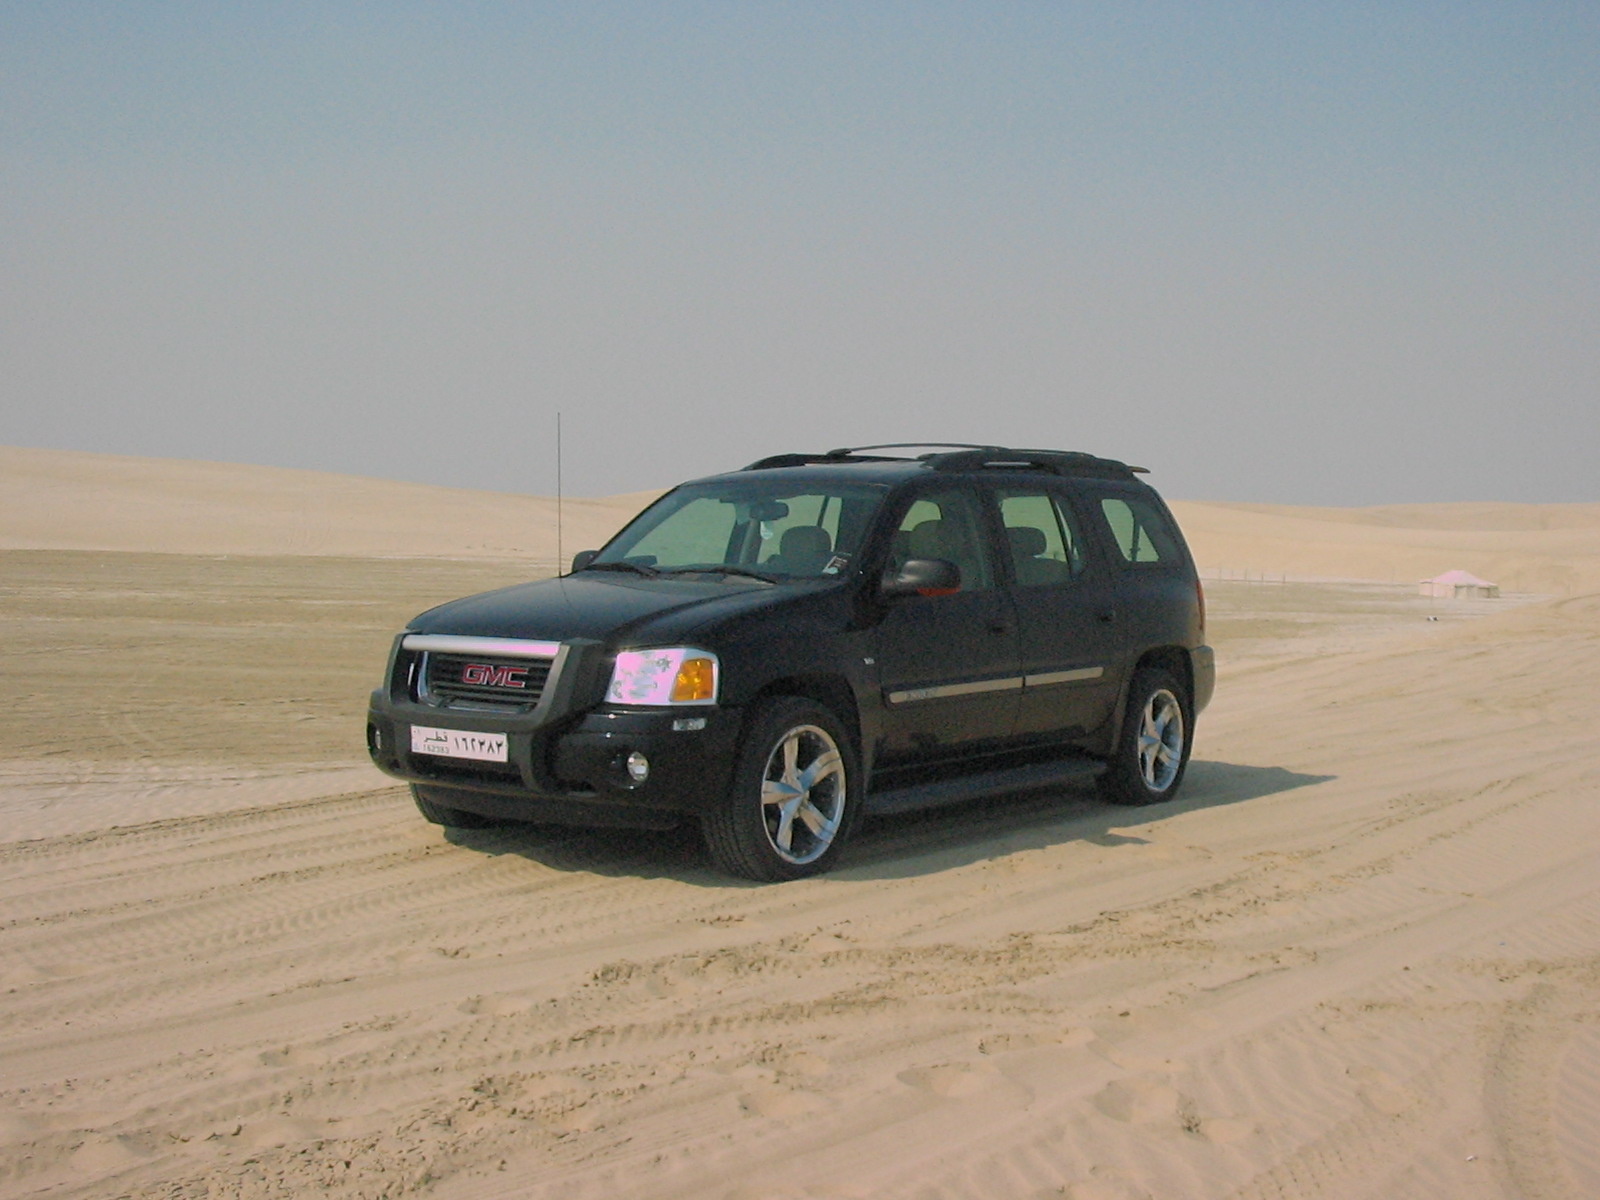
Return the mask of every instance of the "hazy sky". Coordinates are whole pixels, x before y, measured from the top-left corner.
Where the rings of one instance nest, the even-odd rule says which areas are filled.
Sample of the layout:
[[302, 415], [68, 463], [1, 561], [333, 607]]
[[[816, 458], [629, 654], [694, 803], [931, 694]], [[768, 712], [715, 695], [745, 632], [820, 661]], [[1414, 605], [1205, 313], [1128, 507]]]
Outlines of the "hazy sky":
[[555, 413], [562, 412], [566, 491], [594, 495], [664, 485], [780, 451], [921, 438], [1084, 449], [1141, 464], [1171, 497], [1335, 504], [1474, 499], [1600, 500], [1600, 4], [1582, 2], [900, 3], [136, 3], [0, 3], [0, 443], [296, 466], [460, 486], [553, 493]]

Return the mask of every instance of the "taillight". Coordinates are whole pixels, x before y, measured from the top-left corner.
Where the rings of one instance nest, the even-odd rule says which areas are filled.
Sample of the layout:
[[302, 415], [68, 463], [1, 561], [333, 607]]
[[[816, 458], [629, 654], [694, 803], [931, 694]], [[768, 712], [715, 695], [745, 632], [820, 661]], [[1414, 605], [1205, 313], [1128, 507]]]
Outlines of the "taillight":
[[1206, 615], [1205, 598], [1204, 594], [1203, 583], [1197, 573], [1196, 578], [1196, 599], [1199, 616], [1199, 626], [1202, 637], [1205, 631]]

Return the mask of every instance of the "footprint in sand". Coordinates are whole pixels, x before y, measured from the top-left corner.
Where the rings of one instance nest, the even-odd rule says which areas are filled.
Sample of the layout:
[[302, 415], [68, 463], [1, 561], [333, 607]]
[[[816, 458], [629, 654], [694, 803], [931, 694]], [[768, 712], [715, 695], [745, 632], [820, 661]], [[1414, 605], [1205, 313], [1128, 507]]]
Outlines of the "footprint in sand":
[[996, 1055], [1023, 1050], [1032, 1050], [1047, 1047], [1072, 1048], [1087, 1045], [1095, 1040], [1096, 1036], [1092, 1029], [1080, 1027], [1061, 1030], [1039, 1030], [1016, 1032], [997, 1032], [983, 1036], [978, 1043], [979, 1052], [986, 1055]]
[[828, 1059], [809, 1051], [797, 1051], [782, 1055], [773, 1065], [780, 1073], [818, 1077], [825, 1075], [831, 1070], [831, 1064]]
[[825, 1100], [813, 1093], [771, 1085], [754, 1088], [739, 1097], [740, 1108], [749, 1115], [773, 1118], [784, 1118], [802, 1116], [817, 1112], [825, 1107]]
[[1136, 1076], [1110, 1082], [1092, 1100], [1099, 1112], [1115, 1120], [1138, 1125], [1171, 1125], [1191, 1129], [1196, 1127], [1193, 1102], [1176, 1089], [1160, 1081]]
[[127, 1136], [97, 1135], [90, 1136], [70, 1157], [70, 1163], [74, 1170], [84, 1174], [97, 1175], [123, 1170], [152, 1156], [155, 1149], [148, 1144], [148, 1140]]
[[273, 1068], [319, 1066], [327, 1063], [333, 1057], [325, 1047], [285, 1046], [280, 1048], [262, 1052], [257, 1058], [261, 1065]]
[[787, 1186], [741, 1185], [728, 1192], [723, 1193], [719, 1200], [813, 1200], [814, 1193]]
[[1202, 1137], [1215, 1144], [1228, 1144], [1240, 1141], [1254, 1135], [1259, 1129], [1257, 1122], [1244, 1118], [1210, 1118], [1199, 1122], [1197, 1130]]
[[1127, 1071], [1145, 1073], [1175, 1073], [1187, 1070], [1187, 1064], [1181, 1060], [1150, 1055], [1141, 1055], [1127, 1052], [1114, 1047], [1106, 1047], [1100, 1052], [1107, 1060]]
[[285, 1116], [271, 1116], [248, 1122], [239, 1133], [240, 1143], [254, 1151], [320, 1141], [330, 1136], [326, 1122], [310, 1119]]
[[1358, 1084], [1357, 1093], [1369, 1107], [1386, 1116], [1397, 1116], [1415, 1107], [1418, 1102], [1418, 1095], [1406, 1087], [1398, 1080], [1382, 1070], [1367, 1066], [1350, 1067], [1346, 1073]]
[[42, 1115], [28, 1113], [8, 1113], [0, 1112], [0, 1144], [8, 1145], [30, 1141], [50, 1131], [53, 1123]]
[[1001, 1079], [1000, 1073], [990, 1066], [962, 1063], [948, 1063], [912, 1068], [897, 1075], [900, 1081], [913, 1088], [946, 1098], [958, 1098], [983, 1092], [996, 1085]]
[[1151, 1200], [1150, 1193], [1114, 1173], [1103, 1173], [1097, 1168], [1094, 1173], [1096, 1177], [1088, 1180], [1071, 1183], [1056, 1194], [1067, 1200]]
[[527, 1012], [533, 1009], [536, 1003], [533, 997], [525, 995], [503, 994], [472, 996], [460, 1003], [458, 1010], [469, 1015], [508, 1016]]

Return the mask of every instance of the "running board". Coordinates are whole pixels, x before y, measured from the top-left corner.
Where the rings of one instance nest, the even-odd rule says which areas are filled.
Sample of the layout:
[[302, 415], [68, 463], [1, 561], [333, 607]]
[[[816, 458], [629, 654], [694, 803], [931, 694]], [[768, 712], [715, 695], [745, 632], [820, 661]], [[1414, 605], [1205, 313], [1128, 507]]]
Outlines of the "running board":
[[1073, 758], [1060, 761], [1020, 766], [872, 792], [867, 796], [864, 811], [871, 815], [882, 815], [928, 808], [1037, 789], [1100, 774], [1104, 769], [1104, 764], [1093, 759]]

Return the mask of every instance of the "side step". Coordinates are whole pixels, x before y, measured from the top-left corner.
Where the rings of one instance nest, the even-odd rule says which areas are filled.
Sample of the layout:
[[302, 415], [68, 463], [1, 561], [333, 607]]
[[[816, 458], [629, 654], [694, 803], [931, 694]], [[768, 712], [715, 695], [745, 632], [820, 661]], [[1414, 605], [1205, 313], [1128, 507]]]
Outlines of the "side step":
[[883, 815], [939, 806], [1048, 787], [1072, 780], [1099, 775], [1104, 769], [1104, 764], [1093, 759], [1073, 758], [1060, 761], [1019, 766], [871, 792], [866, 799], [864, 811], [870, 815]]

